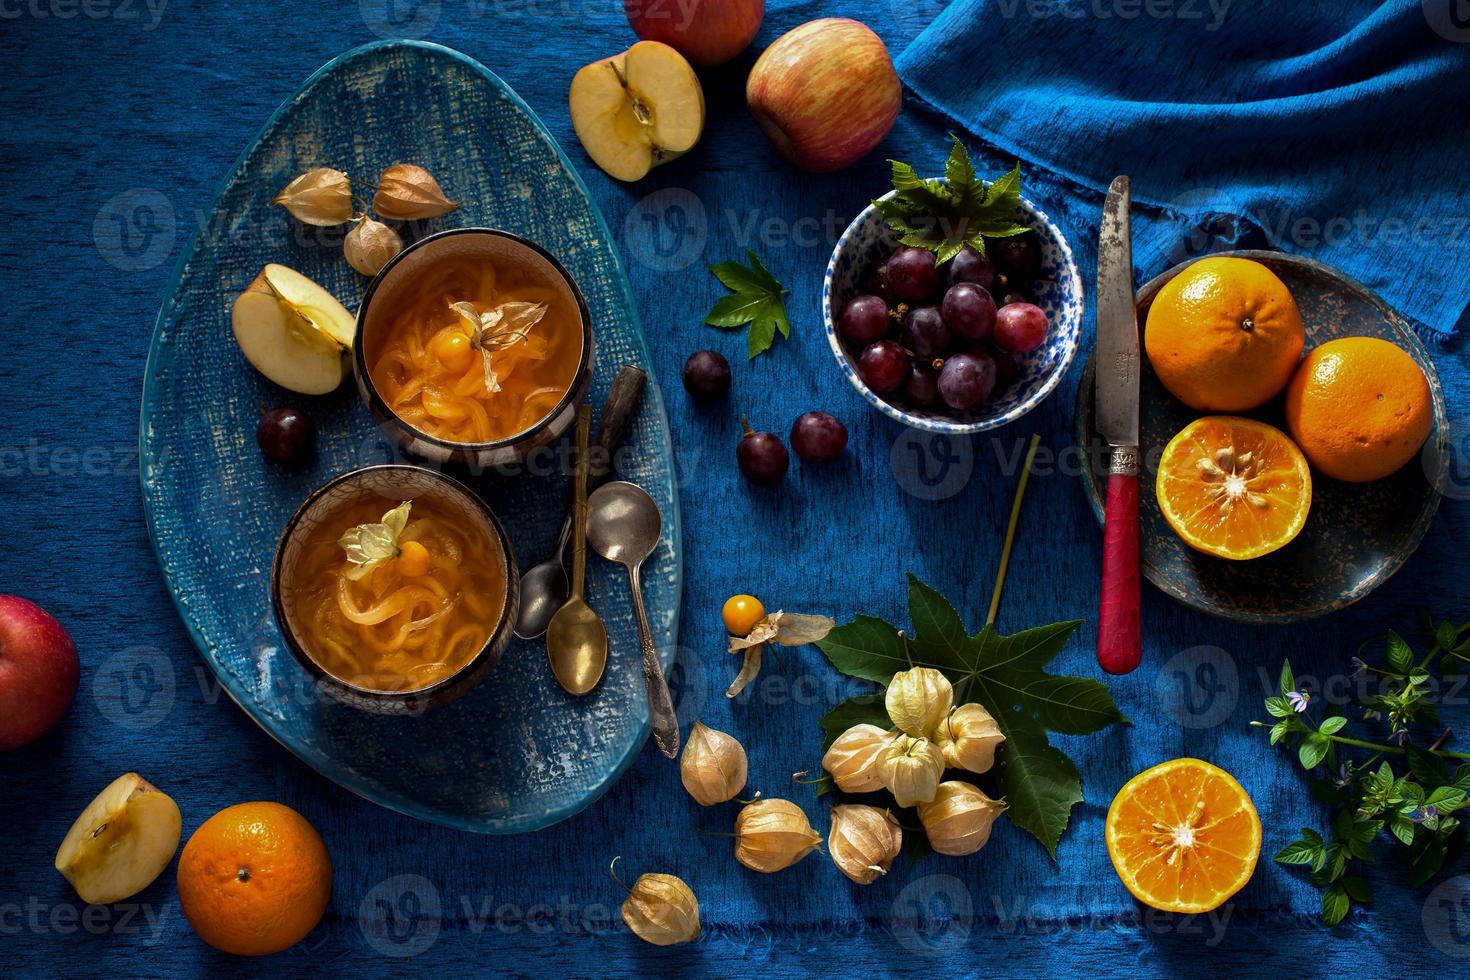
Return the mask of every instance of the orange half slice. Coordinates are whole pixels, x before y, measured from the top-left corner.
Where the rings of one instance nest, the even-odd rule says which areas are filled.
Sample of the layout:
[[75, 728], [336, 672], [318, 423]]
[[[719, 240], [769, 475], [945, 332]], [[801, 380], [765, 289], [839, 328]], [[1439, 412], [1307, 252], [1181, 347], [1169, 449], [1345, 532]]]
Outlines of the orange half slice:
[[1237, 416], [1208, 416], [1190, 423], [1169, 442], [1159, 463], [1155, 492], [1164, 517], [1182, 540], [1199, 551], [1233, 560], [1253, 559], [1274, 552], [1292, 541], [1304, 527], [1312, 501], [1312, 478], [1304, 455], [1285, 433], [1269, 425]]
[[1200, 913], [1216, 909], [1235, 894], [1250, 880], [1260, 855], [1261, 823], [1251, 800], [1234, 776], [1211, 764], [1194, 758], [1181, 758], [1155, 766], [1134, 777], [1115, 795], [1105, 822], [1107, 850], [1117, 874], [1131, 893], [1142, 903], [1167, 912]]

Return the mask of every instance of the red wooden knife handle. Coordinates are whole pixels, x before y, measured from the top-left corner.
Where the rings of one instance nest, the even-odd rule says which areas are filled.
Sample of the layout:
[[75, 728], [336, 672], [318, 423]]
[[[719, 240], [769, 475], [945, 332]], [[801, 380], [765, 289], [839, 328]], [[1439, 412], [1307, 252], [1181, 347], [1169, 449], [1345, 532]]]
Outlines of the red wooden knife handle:
[[1114, 674], [1127, 674], [1139, 665], [1141, 657], [1138, 481], [1136, 453], [1130, 450], [1116, 450], [1108, 483], [1104, 533], [1103, 563], [1097, 647], [1098, 662], [1104, 671]]

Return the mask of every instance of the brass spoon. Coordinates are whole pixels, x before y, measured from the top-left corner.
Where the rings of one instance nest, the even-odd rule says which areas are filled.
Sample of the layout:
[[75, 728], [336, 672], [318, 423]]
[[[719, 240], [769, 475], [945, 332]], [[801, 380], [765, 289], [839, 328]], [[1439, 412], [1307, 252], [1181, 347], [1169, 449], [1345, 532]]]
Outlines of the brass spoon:
[[590, 406], [584, 405], [579, 409], [576, 425], [577, 451], [573, 500], [572, 577], [571, 592], [567, 601], [554, 615], [547, 629], [547, 654], [553, 674], [567, 692], [579, 696], [589, 693], [600, 682], [606, 666], [608, 651], [607, 633], [600, 617], [584, 600], [586, 558], [586, 519], [591, 411]]

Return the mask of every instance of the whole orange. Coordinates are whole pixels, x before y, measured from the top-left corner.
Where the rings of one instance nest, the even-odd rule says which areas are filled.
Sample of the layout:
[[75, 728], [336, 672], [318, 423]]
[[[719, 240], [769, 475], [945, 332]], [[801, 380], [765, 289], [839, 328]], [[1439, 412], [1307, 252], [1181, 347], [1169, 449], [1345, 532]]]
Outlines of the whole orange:
[[1151, 305], [1146, 319], [1144, 345], [1151, 365], [1166, 389], [1187, 405], [1202, 412], [1237, 413], [1252, 410], [1279, 393], [1286, 386], [1304, 348], [1305, 334], [1298, 308], [1288, 288], [1269, 268], [1257, 262], [1235, 257], [1209, 257], [1193, 263], [1164, 285]]
[[1431, 430], [1433, 419], [1431, 392], [1423, 372], [1407, 352], [1387, 340], [1354, 336], [1327, 342], [1309, 352], [1291, 381], [1286, 394], [1286, 419], [1291, 435], [1313, 466], [1329, 477], [1354, 483], [1380, 479], [1400, 469], [1421, 449]]
[[321, 920], [331, 894], [332, 863], [320, 836], [305, 818], [291, 808], [272, 802], [250, 802], [228, 807], [207, 820], [195, 831], [184, 848], [178, 865], [178, 889], [182, 911], [197, 934], [209, 944], [227, 953], [250, 956], [269, 955], [296, 945]]

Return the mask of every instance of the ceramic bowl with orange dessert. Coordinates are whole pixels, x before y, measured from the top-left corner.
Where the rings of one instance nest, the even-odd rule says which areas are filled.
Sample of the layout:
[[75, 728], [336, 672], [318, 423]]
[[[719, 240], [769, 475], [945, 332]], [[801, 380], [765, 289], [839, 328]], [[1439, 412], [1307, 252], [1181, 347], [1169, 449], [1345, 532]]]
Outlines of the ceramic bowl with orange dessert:
[[378, 422], [413, 456], [435, 463], [453, 463], [479, 470], [516, 463], [537, 448], [551, 444], [568, 428], [590, 384], [595, 349], [587, 305], [577, 285], [556, 258], [535, 243], [498, 229], [465, 228], [441, 232], [414, 243], [390, 261], [368, 286], [357, 314], [354, 371], [359, 392]]
[[518, 572], [507, 534], [483, 500], [454, 479], [418, 466], [384, 465], [348, 472], [315, 491], [289, 520], [276, 551], [272, 577], [274, 614], [289, 648], [325, 693], [356, 708], [384, 714], [416, 714], [464, 694], [492, 670], [508, 642], [518, 609]]

